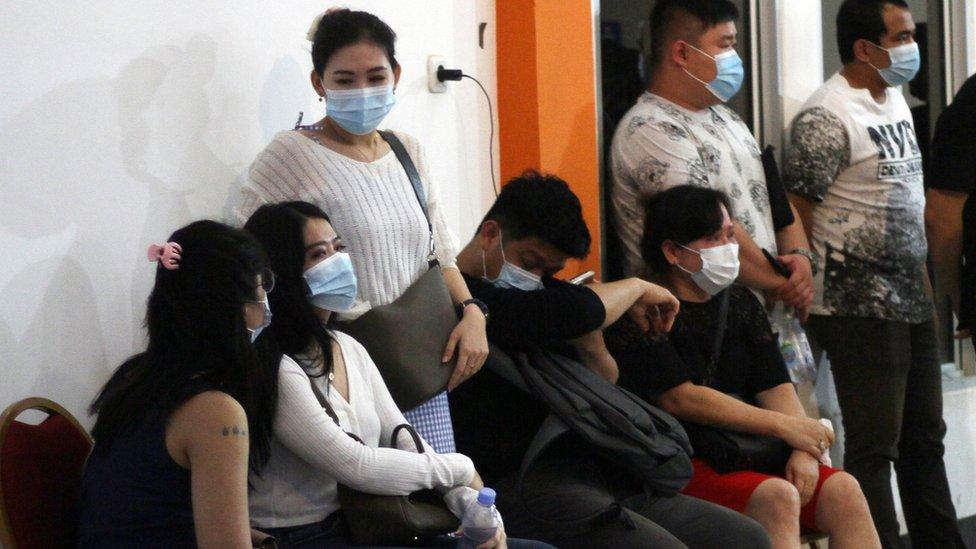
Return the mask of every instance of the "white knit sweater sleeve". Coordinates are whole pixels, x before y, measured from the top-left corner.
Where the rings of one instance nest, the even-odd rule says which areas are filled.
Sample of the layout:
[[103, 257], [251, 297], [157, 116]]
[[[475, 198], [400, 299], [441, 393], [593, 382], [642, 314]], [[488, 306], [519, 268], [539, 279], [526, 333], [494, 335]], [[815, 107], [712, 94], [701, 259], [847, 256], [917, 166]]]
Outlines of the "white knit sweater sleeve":
[[[282, 360], [279, 372], [279, 402], [273, 429], [275, 437], [288, 449], [311, 466], [336, 479], [339, 483], [369, 493], [384, 495], [405, 495], [420, 489], [458, 486], [469, 484], [473, 478], [474, 468], [470, 459], [460, 454], [415, 453], [387, 448], [368, 447], [352, 439], [332, 420], [318, 402], [310, 387], [309, 377], [301, 367], [286, 355]], [[376, 368], [371, 364], [363, 365], [359, 353], [348, 353], [346, 369]], [[357, 408], [357, 414], [371, 413]]]
[[236, 220], [242, 225], [261, 206], [265, 204], [298, 199], [303, 182], [308, 177], [303, 172], [295, 156], [299, 153], [293, 132], [280, 132], [255, 159], [249, 169], [247, 179], [241, 190], [241, 200], [235, 211]]
[[435, 244], [440, 261], [441, 267], [454, 267], [459, 248], [459, 242], [457, 237], [448, 225], [444, 215], [443, 199], [440, 193], [440, 188], [431, 175], [427, 158], [424, 148], [416, 138], [402, 133], [396, 132], [405, 145], [415, 163], [421, 179], [426, 185], [426, 195], [428, 211], [433, 229]]

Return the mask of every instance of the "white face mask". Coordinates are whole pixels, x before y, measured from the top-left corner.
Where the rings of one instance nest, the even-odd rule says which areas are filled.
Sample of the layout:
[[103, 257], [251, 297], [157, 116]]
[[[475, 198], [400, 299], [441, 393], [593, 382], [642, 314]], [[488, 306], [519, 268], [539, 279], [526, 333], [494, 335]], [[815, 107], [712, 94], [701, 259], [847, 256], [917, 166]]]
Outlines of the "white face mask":
[[525, 291], [532, 291], [544, 289], [544, 285], [540, 277], [507, 261], [504, 254], [503, 241], [500, 234], [501, 253], [503, 258], [503, 265], [497, 278], [493, 279], [489, 279], [487, 275], [484, 250], [482, 251], [483, 267], [483, 279], [500, 288], [515, 289], [519, 289]]
[[724, 245], [703, 249], [699, 251], [679, 244], [683, 248], [697, 254], [701, 257], [702, 264], [701, 271], [693, 272], [685, 268], [678, 263], [677, 267], [689, 274], [693, 282], [710, 295], [714, 296], [732, 284], [738, 276], [740, 267], [739, 256], [739, 246], [735, 243], [729, 243]]

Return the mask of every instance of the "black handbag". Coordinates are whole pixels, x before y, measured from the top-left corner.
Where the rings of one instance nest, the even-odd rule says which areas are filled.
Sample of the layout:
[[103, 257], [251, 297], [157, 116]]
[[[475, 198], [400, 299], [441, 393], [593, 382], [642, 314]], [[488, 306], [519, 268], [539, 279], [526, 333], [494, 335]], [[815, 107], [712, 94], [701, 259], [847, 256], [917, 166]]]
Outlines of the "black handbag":
[[399, 298], [387, 305], [374, 307], [354, 321], [334, 323], [335, 328], [353, 337], [365, 348], [377, 367], [398, 407], [404, 411], [413, 409], [437, 395], [445, 389], [453, 373], [456, 357], [445, 363], [440, 361], [450, 336], [458, 322], [457, 312], [436, 259], [432, 227], [419, 174], [400, 140], [392, 132], [380, 131], [380, 135], [387, 141], [407, 174], [428, 224], [429, 236], [428, 271], [410, 286]]
[[[406, 496], [379, 495], [366, 493], [338, 483], [337, 494], [349, 539], [356, 546], [410, 546], [431, 538], [457, 531], [461, 522], [447, 507], [440, 493], [432, 489], [420, 490]], [[424, 447], [419, 436], [411, 425], [403, 423], [392, 431], [390, 447], [397, 448], [398, 436], [401, 430], [410, 434], [419, 453], [424, 453]], [[331, 405], [314, 382], [310, 379], [312, 390], [320, 404], [335, 423], [342, 428], [337, 415]], [[366, 444], [357, 436], [346, 431], [348, 436], [361, 444]]]
[[[738, 471], [753, 471], [770, 474], [782, 474], [793, 449], [782, 440], [778, 438], [724, 429], [693, 423], [686, 423], [685, 428], [696, 456], [707, 462], [713, 469], [722, 474]], [[712, 355], [712, 366], [717, 365], [728, 320], [729, 289], [722, 292]], [[732, 398], [749, 403], [739, 395], [729, 394]]]

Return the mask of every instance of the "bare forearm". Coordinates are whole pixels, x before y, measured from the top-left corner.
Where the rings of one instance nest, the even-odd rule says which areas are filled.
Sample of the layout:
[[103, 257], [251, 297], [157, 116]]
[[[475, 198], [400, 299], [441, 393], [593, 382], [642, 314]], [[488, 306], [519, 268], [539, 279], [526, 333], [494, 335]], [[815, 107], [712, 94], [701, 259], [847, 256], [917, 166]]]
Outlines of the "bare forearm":
[[791, 383], [785, 383], [762, 392], [756, 395], [757, 400], [761, 407], [770, 410], [794, 417], [807, 417], [794, 387]]
[[796, 218], [801, 225], [805, 238], [808, 243], [812, 240], [812, 214], [815, 203], [807, 198], [793, 193], [789, 193], [789, 199]]
[[750, 288], [762, 291], [777, 289], [788, 280], [778, 274], [772, 267], [760, 248], [737, 222], [735, 228], [735, 236], [739, 244], [740, 272], [737, 282]]
[[606, 283], [596, 283], [587, 285], [601, 300], [606, 310], [606, 316], [602, 328], [606, 328], [618, 320], [644, 293], [647, 282], [636, 278], [629, 278], [623, 280]]
[[779, 437], [782, 415], [778, 412], [747, 404], [716, 390], [688, 382], [663, 394], [658, 400], [658, 404], [666, 411], [683, 420], [695, 423], [762, 435]]
[[459, 270], [454, 267], [443, 267], [441, 271], [450, 294], [454, 303], [458, 304], [464, 301], [473, 298]]
[[619, 377], [619, 370], [616, 362], [605, 345], [602, 330], [596, 330], [574, 340], [570, 341], [579, 354], [580, 360], [589, 369], [611, 383], [616, 383]]
[[963, 244], [962, 212], [966, 198], [965, 194], [946, 191], [932, 190], [928, 192], [925, 216], [927, 236], [934, 269], [934, 292], [939, 303], [946, 297], [950, 298], [954, 312], [958, 314], [960, 301], [960, 273]]
[[798, 248], [809, 249], [809, 241], [805, 229], [806, 226], [795, 206], [791, 202], [791, 208], [794, 215], [794, 222], [790, 225], [779, 230], [776, 234], [777, 245], [779, 254], [787, 254]]

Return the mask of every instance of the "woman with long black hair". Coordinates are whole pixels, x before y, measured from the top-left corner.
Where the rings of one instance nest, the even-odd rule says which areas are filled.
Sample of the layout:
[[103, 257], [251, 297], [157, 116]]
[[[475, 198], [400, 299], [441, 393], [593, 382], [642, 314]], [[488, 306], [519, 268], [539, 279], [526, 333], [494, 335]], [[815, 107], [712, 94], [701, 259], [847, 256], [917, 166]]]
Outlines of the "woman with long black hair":
[[[261, 206], [244, 225], [268, 250], [272, 268], [278, 273], [276, 291], [270, 298], [276, 317], [267, 334], [283, 353], [277, 372], [278, 379], [270, 458], [266, 468], [251, 475], [250, 511], [253, 526], [276, 537], [282, 547], [339, 547], [348, 542], [336, 489], [339, 483], [363, 492], [382, 495], [405, 495], [421, 489], [440, 489], [449, 508], [459, 519], [483, 485], [470, 459], [457, 453], [438, 454], [423, 441], [424, 452], [419, 454], [407, 432], [400, 432], [398, 449], [389, 447], [393, 431], [406, 421], [365, 349], [348, 335], [327, 328], [332, 316], [353, 306], [358, 282], [350, 255], [323, 210], [305, 201]], [[530, 542], [507, 540], [502, 528], [485, 547], [543, 547]], [[452, 545], [450, 539], [426, 540], [435, 546]]]
[[[80, 547], [251, 547], [247, 502], [247, 466], [259, 469], [268, 461], [271, 425], [267, 411], [274, 404], [261, 398], [262, 388], [275, 383], [251, 342], [271, 320], [267, 296], [275, 284], [258, 241], [244, 232], [213, 221], [198, 221], [176, 231], [165, 244], [150, 246], [149, 259], [156, 264], [155, 285], [149, 297], [145, 322], [149, 338], [147, 349], [120, 365], [89, 408], [97, 417], [92, 433], [96, 442], [84, 474], [80, 503]], [[278, 359], [271, 352], [264, 359], [271, 364]]]

